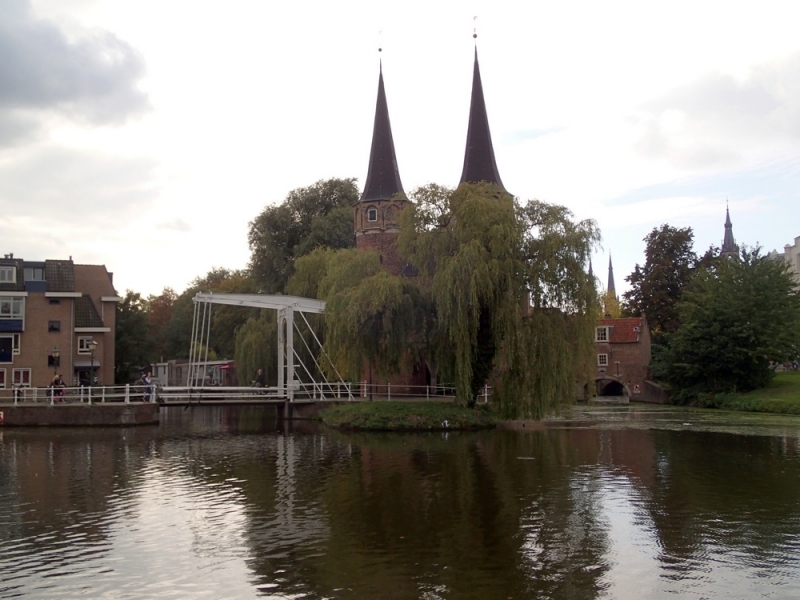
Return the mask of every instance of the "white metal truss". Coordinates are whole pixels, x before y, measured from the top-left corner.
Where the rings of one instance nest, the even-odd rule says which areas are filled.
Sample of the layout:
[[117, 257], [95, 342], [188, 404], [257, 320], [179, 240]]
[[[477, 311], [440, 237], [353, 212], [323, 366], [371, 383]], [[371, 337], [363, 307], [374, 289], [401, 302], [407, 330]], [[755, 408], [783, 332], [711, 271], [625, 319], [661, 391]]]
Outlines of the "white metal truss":
[[[322, 346], [303, 313], [324, 314], [326, 302], [304, 297], [251, 294], [217, 294], [200, 292], [192, 299], [195, 305], [190, 352], [190, 365], [187, 383], [187, 387], [204, 387], [205, 377], [198, 377], [200, 367], [207, 363], [211, 324], [211, 305], [215, 304], [253, 308], [272, 309], [277, 311], [278, 331], [277, 341], [278, 371], [278, 392], [289, 400], [293, 400], [296, 392], [301, 388], [302, 383], [297, 377], [296, 368], [300, 367], [311, 380], [312, 389], [332, 388], [326, 379], [323, 386], [313, 380], [312, 370], [306, 367], [300, 356], [295, 350], [295, 330], [312, 357], [319, 373], [324, 378], [321, 368], [294, 321], [295, 311], [300, 314], [318, 345]], [[200, 356], [205, 345], [205, 356]], [[322, 354], [330, 360], [323, 348]]]

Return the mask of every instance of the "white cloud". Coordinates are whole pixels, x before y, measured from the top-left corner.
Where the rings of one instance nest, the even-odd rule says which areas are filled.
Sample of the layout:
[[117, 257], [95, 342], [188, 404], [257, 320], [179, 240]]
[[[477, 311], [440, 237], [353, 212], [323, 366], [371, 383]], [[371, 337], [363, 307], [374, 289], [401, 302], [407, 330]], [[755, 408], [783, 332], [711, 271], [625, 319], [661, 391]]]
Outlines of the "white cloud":
[[766, 63], [752, 68], [746, 77], [739, 79], [730, 74], [712, 73], [673, 90], [659, 98], [644, 105], [639, 120], [645, 131], [635, 146], [647, 158], [665, 160], [684, 169], [702, 169], [731, 165], [764, 146], [800, 141], [800, 54], [795, 54], [785, 59]]

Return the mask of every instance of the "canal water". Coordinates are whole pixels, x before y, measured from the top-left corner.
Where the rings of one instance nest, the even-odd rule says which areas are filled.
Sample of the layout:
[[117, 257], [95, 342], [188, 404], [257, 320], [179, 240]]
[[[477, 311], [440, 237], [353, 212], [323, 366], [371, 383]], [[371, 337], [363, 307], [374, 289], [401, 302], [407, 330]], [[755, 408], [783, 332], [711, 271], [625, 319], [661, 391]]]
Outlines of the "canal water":
[[663, 598], [800, 598], [800, 418], [624, 406], [577, 409], [543, 427], [464, 433], [340, 433], [306, 421], [282, 427], [268, 408], [164, 408], [161, 426], [118, 429], [0, 429], [0, 598], [386, 598], [390, 599]]

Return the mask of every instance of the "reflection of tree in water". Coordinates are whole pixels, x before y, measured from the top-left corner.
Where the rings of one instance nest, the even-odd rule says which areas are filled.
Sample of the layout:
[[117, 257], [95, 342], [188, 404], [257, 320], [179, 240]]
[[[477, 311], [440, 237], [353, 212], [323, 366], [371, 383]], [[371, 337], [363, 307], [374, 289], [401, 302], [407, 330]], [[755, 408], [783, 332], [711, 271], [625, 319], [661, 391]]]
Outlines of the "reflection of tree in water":
[[648, 494], [647, 505], [661, 543], [662, 552], [660, 558], [665, 569], [677, 578], [682, 576], [686, 566], [731, 552], [745, 556], [745, 561], [765, 571], [786, 568], [787, 547], [795, 545], [800, 521], [800, 466], [797, 459], [797, 440], [793, 438], [750, 436], [702, 432], [658, 432], [654, 434], [658, 460], [657, 479]]

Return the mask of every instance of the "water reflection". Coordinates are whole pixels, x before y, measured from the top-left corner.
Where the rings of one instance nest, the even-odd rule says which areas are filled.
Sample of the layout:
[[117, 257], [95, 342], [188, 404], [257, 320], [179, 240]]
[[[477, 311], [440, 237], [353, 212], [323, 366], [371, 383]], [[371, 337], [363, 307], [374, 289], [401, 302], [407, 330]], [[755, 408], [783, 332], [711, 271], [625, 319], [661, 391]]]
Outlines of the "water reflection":
[[159, 427], [110, 430], [0, 430], [0, 596], [90, 597], [309, 598], [629, 598], [755, 596], [796, 597], [800, 591], [800, 468], [797, 422], [759, 423], [758, 436], [723, 433], [722, 423], [685, 427], [686, 413], [637, 413], [579, 414], [535, 432], [493, 431], [464, 434], [343, 434], [306, 422], [281, 427], [270, 411], [259, 408], [168, 408]]

